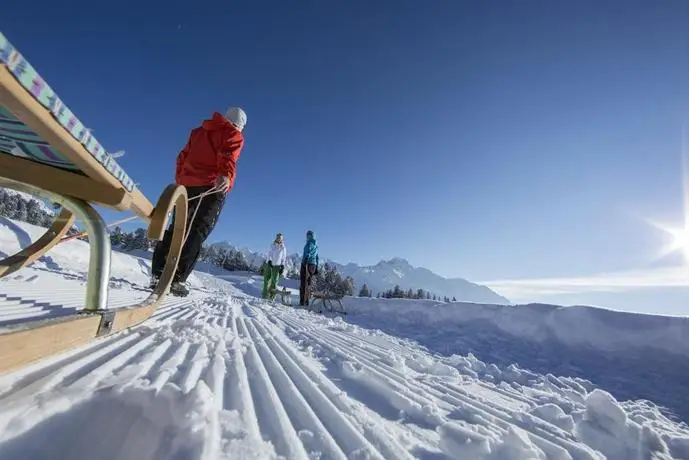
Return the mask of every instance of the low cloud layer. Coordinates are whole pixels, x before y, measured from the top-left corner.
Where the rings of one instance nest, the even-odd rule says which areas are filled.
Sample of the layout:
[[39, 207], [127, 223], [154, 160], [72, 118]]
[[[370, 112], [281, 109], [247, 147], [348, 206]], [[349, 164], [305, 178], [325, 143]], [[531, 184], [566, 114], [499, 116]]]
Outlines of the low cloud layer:
[[602, 292], [622, 293], [647, 288], [664, 288], [689, 287], [689, 266], [678, 266], [649, 269], [598, 274], [589, 276], [562, 278], [542, 278], [486, 281], [480, 282], [515, 302], [530, 302], [542, 300], [546, 297], [551, 296], [579, 294]]

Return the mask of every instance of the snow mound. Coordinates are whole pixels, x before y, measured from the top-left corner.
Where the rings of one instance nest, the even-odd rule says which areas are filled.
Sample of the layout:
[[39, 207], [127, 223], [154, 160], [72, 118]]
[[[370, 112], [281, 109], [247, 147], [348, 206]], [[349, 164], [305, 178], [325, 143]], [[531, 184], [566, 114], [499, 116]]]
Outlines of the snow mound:
[[645, 459], [671, 459], [668, 445], [659, 434], [646, 425], [641, 425], [628, 419], [626, 412], [610, 394], [598, 389], [596, 389], [587, 396], [585, 404], [586, 408], [582, 418], [577, 422], [575, 432], [577, 438], [601, 452], [608, 458]]

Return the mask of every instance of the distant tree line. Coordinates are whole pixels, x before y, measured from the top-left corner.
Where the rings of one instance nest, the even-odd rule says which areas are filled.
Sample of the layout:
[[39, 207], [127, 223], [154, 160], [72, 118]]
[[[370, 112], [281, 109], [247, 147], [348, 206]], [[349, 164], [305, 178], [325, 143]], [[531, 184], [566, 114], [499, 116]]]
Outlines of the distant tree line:
[[[55, 218], [56, 213], [48, 211], [38, 200], [34, 199], [27, 200], [21, 195], [0, 187], [0, 216], [45, 228], [49, 228], [52, 224]], [[72, 227], [67, 233], [68, 236], [79, 232], [76, 227]], [[54, 205], [55, 210], [59, 210], [60, 205]]]
[[259, 273], [262, 267], [253, 265], [248, 262], [244, 253], [235, 249], [227, 249], [215, 246], [203, 246], [200, 253], [199, 260], [203, 261], [229, 271], [241, 271]]
[[[411, 299], [441, 301], [448, 303], [457, 301], [456, 297], [449, 298], [448, 296], [441, 297], [424, 290], [420, 288], [415, 291], [413, 289], [403, 290], [398, 284], [395, 287], [384, 292], [379, 292], [376, 296], [377, 298], [400, 299]], [[366, 284], [363, 284], [358, 295], [360, 297], [373, 297], [373, 293]]]
[[[261, 268], [252, 265], [247, 261], [245, 256], [240, 250], [220, 248], [216, 246], [206, 246], [202, 246], [198, 260], [204, 262], [208, 263], [229, 271], [236, 271], [259, 272]], [[125, 232], [119, 227], [115, 227], [110, 233], [111, 244], [114, 249], [118, 249], [122, 251], [128, 251], [139, 250], [148, 251], [155, 248], [157, 243], [147, 238], [147, 231], [143, 228], [138, 228], [131, 232]]]
[[138, 228], [131, 232], [125, 232], [118, 226], [110, 230], [110, 235], [111, 245], [113, 249], [117, 249], [123, 251], [131, 251], [135, 250], [148, 251], [153, 247], [153, 242], [147, 238], [147, 231], [143, 228]]
[[6, 217], [15, 220], [24, 222], [43, 227], [50, 227], [54, 219], [54, 215], [45, 210], [41, 205], [38, 200], [32, 199], [28, 201], [20, 195], [4, 189], [0, 189], [0, 216]]

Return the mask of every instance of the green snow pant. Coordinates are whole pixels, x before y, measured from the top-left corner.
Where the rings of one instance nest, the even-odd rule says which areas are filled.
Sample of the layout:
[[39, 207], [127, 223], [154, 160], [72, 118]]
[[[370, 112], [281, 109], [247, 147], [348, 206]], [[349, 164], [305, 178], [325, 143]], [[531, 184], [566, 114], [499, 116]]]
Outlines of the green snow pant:
[[264, 268], [264, 282], [262, 296], [265, 300], [266, 299], [274, 300], [275, 296], [275, 291], [280, 278], [279, 266], [274, 266], [266, 265]]

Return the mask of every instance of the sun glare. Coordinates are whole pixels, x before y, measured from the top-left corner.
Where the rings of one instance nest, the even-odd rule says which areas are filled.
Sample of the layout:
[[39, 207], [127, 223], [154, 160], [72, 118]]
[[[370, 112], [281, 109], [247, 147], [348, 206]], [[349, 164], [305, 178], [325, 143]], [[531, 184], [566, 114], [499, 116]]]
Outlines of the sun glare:
[[689, 263], [689, 146], [687, 143], [686, 131], [683, 129], [682, 138], [682, 150], [681, 154], [682, 168], [683, 194], [683, 211], [684, 225], [679, 227], [659, 223], [652, 221], [647, 221], [653, 226], [663, 231], [670, 236], [671, 241], [662, 248], [659, 255], [662, 257], [675, 252], [680, 252], [683, 256], [685, 262]]
[[669, 234], [672, 239], [662, 250], [662, 255], [666, 255], [675, 252], [681, 252], [683, 255], [686, 262], [689, 262], [689, 228], [675, 228], [669, 227], [655, 223], [654, 225]]

